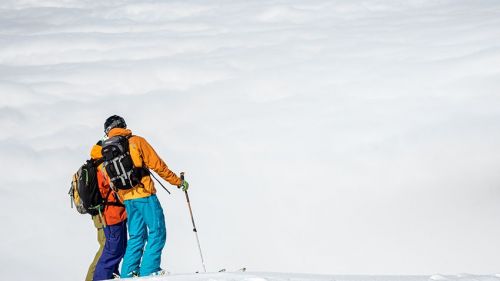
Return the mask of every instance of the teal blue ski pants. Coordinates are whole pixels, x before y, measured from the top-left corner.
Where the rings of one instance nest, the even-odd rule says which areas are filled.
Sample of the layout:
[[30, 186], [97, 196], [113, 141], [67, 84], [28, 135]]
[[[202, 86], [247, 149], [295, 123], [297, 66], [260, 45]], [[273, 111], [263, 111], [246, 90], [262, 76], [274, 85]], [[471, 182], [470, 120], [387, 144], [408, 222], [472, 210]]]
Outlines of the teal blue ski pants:
[[132, 277], [134, 273], [140, 276], [147, 276], [152, 274], [161, 270], [161, 254], [166, 241], [166, 231], [165, 220], [163, 210], [156, 195], [152, 195], [148, 197], [128, 200], [124, 202], [126, 208], [128, 220], [128, 229], [129, 237], [125, 254], [122, 265], [121, 274], [122, 278]]

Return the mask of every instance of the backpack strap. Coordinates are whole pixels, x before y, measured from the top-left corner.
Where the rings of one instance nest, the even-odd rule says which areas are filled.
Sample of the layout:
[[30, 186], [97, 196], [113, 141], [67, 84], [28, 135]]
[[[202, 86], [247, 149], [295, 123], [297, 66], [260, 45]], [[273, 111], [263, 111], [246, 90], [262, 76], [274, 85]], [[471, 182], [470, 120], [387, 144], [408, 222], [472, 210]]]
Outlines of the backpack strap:
[[115, 199], [115, 202], [108, 202], [108, 205], [114, 206], [125, 207], [125, 205], [118, 200], [120, 199], [118, 199], [116, 191], [113, 191], [113, 195]]
[[[117, 197], [116, 192], [113, 188], [110, 187], [108, 192], [105, 198], [104, 197], [104, 201], [102, 204], [105, 208], [108, 206], [114, 206], [125, 207], [125, 205], [120, 202]], [[110, 194], [113, 192], [115, 199], [116, 202], [108, 202]], [[97, 159], [95, 163], [96, 165], [97, 166], [104, 162], [104, 158], [99, 158], [101, 159]], [[104, 174], [105, 170], [104, 167], [102, 167], [101, 172], [103, 172]]]
[[109, 202], [105, 205], [110, 206], [125, 207], [122, 203], [116, 202]]
[[[125, 205], [118, 201], [117, 196], [116, 198], [116, 193], [110, 188], [109, 187], [109, 191], [103, 203], [106, 209], [108, 205], [109, 206], [112, 206], [125, 207]], [[115, 202], [108, 202], [109, 196], [110, 196], [113, 191], [113, 193], [115, 198]]]
[[93, 159], [93, 164], [97, 167], [104, 162], [104, 158], [102, 156], [101, 158], [94, 160]]

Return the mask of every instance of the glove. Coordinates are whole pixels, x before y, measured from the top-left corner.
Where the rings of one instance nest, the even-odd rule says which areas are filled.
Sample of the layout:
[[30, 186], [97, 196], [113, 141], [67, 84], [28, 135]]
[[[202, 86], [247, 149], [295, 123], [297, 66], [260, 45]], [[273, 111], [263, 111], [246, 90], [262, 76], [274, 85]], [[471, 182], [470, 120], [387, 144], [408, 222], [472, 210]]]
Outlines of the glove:
[[177, 187], [180, 188], [182, 188], [182, 191], [186, 192], [187, 191], [189, 187], [189, 183], [185, 180], [182, 180], [181, 184]]

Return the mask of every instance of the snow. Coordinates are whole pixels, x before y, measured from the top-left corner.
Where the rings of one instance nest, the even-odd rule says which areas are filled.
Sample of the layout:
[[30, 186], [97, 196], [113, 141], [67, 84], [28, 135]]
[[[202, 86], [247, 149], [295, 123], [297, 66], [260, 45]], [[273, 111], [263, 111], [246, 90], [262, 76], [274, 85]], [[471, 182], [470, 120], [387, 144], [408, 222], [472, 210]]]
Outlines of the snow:
[[[111, 114], [123, 115], [133, 132], [146, 138], [175, 172], [185, 171], [191, 187], [190, 196], [208, 270], [246, 266], [254, 271], [303, 272], [346, 278], [341, 274], [358, 274], [365, 277], [418, 275], [420, 279], [497, 278], [500, 229], [500, 93], [500, 2], [493, 0], [370, 0], [212, 0], [1, 0], [0, 5], [0, 161], [1, 195], [0, 272], [1, 280], [80, 280], [98, 245], [90, 219], [71, 210], [67, 192], [72, 174], [88, 156], [91, 145], [103, 136], [102, 123]], [[193, 272], [200, 269], [198, 252], [183, 194], [173, 188], [171, 197], [160, 189], [158, 195], [166, 212], [168, 236], [161, 265], [171, 272]], [[287, 279], [307, 277], [247, 273], [240, 278]], [[209, 278], [233, 278], [223, 274]], [[479, 275], [453, 275], [462, 272]]]
[[236, 273], [214, 273], [192, 274], [175, 274], [158, 277], [141, 277], [136, 280], [179, 281], [423, 281], [446, 280], [451, 281], [455, 280], [466, 281], [492, 281], [499, 280], [500, 278], [496, 276], [463, 274], [455, 275], [410, 276], [379, 275], [379, 276], [344, 275], [329, 275], [307, 274], [279, 273], [245, 272], [238, 272]]

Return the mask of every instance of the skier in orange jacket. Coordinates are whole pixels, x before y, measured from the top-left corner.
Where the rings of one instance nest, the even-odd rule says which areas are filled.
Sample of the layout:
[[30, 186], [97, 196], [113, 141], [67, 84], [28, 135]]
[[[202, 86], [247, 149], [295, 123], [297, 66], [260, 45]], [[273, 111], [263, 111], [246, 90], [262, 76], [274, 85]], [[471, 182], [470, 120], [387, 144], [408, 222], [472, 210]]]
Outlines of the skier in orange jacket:
[[[118, 136], [126, 137], [128, 144], [128, 148], [134, 171], [139, 173], [135, 178], [140, 180], [125, 189], [118, 190], [120, 197], [124, 202], [128, 216], [128, 224], [129, 238], [126, 251], [122, 265], [121, 276], [123, 278], [138, 276], [160, 275], [165, 272], [161, 267], [161, 254], [166, 241], [166, 233], [165, 220], [162, 207], [156, 195], [156, 190], [148, 169], [151, 169], [170, 184], [181, 187], [184, 192], [190, 185], [172, 172], [151, 146], [144, 138], [132, 134], [131, 130], [128, 130], [125, 121], [122, 117], [113, 115], [104, 122], [104, 130], [109, 139], [102, 143], [105, 151], [107, 143], [111, 143]], [[124, 177], [117, 177], [110, 180], [117, 180], [117, 186]]]

